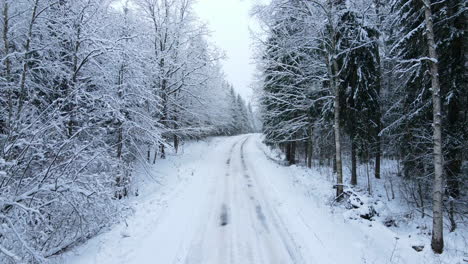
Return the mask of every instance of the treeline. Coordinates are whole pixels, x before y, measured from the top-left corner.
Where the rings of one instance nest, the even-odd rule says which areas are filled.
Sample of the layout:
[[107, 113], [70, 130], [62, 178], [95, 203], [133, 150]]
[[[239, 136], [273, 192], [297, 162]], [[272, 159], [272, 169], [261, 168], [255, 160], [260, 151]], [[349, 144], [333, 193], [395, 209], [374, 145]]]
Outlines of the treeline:
[[358, 181], [357, 168], [359, 164], [374, 164], [374, 178], [381, 178], [380, 166], [383, 158], [397, 161], [402, 167], [401, 176], [415, 187], [412, 195], [425, 216], [424, 208], [433, 201], [434, 224], [432, 246], [437, 253], [443, 249], [442, 220], [444, 211], [449, 218], [451, 231], [455, 230], [457, 221], [463, 221], [467, 206], [465, 193], [467, 180], [466, 165], [468, 144], [468, 96], [466, 64], [466, 1], [458, 0], [431, 1], [427, 0], [395, 0], [391, 1], [371, 0], [350, 1], [336, 0], [298, 0], [280, 1], [273, 0], [269, 5], [260, 7], [255, 11], [267, 30], [268, 36], [262, 46], [261, 62], [263, 73], [263, 88], [261, 94], [262, 112], [266, 142], [283, 149], [290, 164], [296, 163], [302, 157], [310, 167], [314, 161], [332, 164], [337, 176], [337, 199], [343, 194], [342, 152], [351, 165], [350, 184], [355, 185]]
[[243, 98], [238, 94], [236, 94], [232, 85], [227, 84], [228, 89], [229, 93], [228, 95], [228, 99], [225, 103], [224, 107], [227, 107], [229, 116], [227, 124], [224, 129], [220, 131], [222, 135], [236, 135], [257, 132], [259, 129], [258, 121], [253, 110], [251, 103], [247, 104]]
[[177, 150], [182, 140], [205, 137], [209, 135], [227, 135], [250, 132], [252, 128], [251, 111], [226, 82], [219, 63], [221, 56], [206, 40], [207, 31], [192, 13], [192, 0], [144, 0], [122, 1], [78, 0], [2, 0], [0, 8], [1, 19], [0, 72], [0, 263], [41, 263], [79, 242], [91, 237], [118, 218], [120, 205], [117, 201], [128, 195], [133, 165], [136, 161], [152, 161], [164, 157], [168, 147]]

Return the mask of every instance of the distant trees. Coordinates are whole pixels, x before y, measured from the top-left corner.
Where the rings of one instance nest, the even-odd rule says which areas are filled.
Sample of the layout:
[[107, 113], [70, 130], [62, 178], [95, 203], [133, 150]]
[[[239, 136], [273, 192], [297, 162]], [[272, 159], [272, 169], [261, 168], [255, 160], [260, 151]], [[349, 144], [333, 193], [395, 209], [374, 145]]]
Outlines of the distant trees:
[[[343, 190], [341, 157], [343, 149], [351, 164], [350, 183], [354, 185], [360, 179], [356, 169], [359, 163], [374, 164], [374, 177], [381, 178], [380, 165], [382, 155], [388, 159], [395, 159], [403, 165], [402, 175], [415, 187], [417, 203], [424, 217], [429, 186], [434, 185], [433, 199], [434, 237], [433, 247], [435, 252], [442, 252], [442, 207], [446, 207], [452, 231], [456, 228], [456, 211], [464, 206], [460, 187], [467, 183], [461, 169], [467, 158], [463, 151], [468, 149], [466, 144], [468, 135], [466, 128], [468, 107], [466, 77], [466, 57], [465, 44], [466, 10], [464, 2], [459, 0], [427, 1], [396, 0], [389, 2], [378, 1], [303, 0], [299, 1], [274, 1], [256, 11], [269, 34], [263, 45], [263, 52], [259, 57], [263, 73], [263, 88], [260, 94], [266, 143], [282, 147], [290, 164], [294, 163], [301, 157], [305, 157], [306, 164], [311, 166], [313, 158], [322, 164], [327, 161], [333, 164], [337, 179], [337, 198], [341, 196]], [[434, 79], [438, 76], [440, 80], [440, 94], [434, 84]], [[441, 151], [436, 151], [433, 146], [442, 140]], [[438, 95], [441, 101], [440, 110], [436, 104]], [[434, 43], [429, 43], [432, 30]], [[433, 21], [433, 30], [427, 27]], [[440, 136], [434, 137], [440, 127]], [[433, 71], [438, 64], [438, 74]], [[444, 193], [449, 199], [442, 199]], [[444, 188], [443, 177], [447, 183]]]
[[226, 83], [219, 64], [220, 54], [205, 41], [206, 31], [191, 11], [192, 0], [128, 0], [122, 4], [111, 1], [85, 0], [3, 0], [0, 5], [0, 21], [1, 35], [0, 58], [0, 263], [39, 263], [77, 243], [93, 236], [115, 220], [120, 206], [117, 201], [129, 194], [133, 163], [140, 161], [154, 162], [157, 157], [164, 157], [167, 147], [177, 150], [183, 140], [214, 135], [226, 135], [252, 132], [252, 115], [245, 103]]
[[251, 109], [246, 104], [244, 100], [240, 95], [236, 94], [232, 86], [228, 85], [230, 91], [227, 98], [227, 106], [230, 112], [229, 123], [228, 122], [227, 134], [231, 135], [235, 135], [254, 132], [255, 126], [253, 114]]

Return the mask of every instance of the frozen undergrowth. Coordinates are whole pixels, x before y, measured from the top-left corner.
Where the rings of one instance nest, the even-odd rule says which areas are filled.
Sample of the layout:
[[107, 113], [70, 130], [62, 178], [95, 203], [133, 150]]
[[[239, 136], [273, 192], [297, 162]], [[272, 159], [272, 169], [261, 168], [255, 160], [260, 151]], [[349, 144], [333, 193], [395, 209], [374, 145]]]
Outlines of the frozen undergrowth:
[[[345, 193], [343, 201], [338, 203], [335, 199], [335, 191], [333, 187], [336, 181], [331, 168], [327, 166], [320, 166], [315, 161], [313, 168], [309, 169], [302, 165], [293, 165], [289, 167], [293, 175], [295, 186], [300, 189], [315, 202], [320, 201], [327, 205], [330, 212], [343, 218], [343, 221], [358, 224], [364, 232], [377, 233], [381, 230], [385, 232], [391, 232], [395, 239], [394, 248], [395, 253], [388, 263], [399, 263], [406, 256], [398, 254], [398, 248], [409, 247], [418, 252], [420, 256], [421, 263], [468, 263], [468, 223], [460, 221], [455, 232], [449, 232], [448, 219], [445, 220], [445, 249], [443, 254], [439, 256], [433, 253], [430, 247], [432, 219], [430, 215], [430, 207], [423, 218], [421, 211], [409, 201], [404, 192], [406, 183], [402, 178], [397, 176], [397, 165], [395, 160], [383, 160], [381, 167], [382, 175], [381, 180], [373, 177], [373, 169], [361, 164], [358, 168], [358, 183], [355, 187], [350, 185], [350, 169], [345, 167], [344, 171]], [[280, 151], [268, 147], [262, 144], [257, 144], [269, 158], [284, 166], [284, 156]], [[368, 183], [367, 173], [371, 173]], [[370, 184], [371, 194], [369, 194], [369, 185]]]

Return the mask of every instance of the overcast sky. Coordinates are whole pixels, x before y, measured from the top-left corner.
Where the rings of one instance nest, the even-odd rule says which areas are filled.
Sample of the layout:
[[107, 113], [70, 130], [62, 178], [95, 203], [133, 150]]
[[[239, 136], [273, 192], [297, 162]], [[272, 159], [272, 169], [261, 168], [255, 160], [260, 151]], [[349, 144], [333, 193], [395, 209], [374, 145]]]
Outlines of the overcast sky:
[[199, 0], [195, 7], [195, 11], [202, 20], [208, 23], [208, 27], [212, 32], [211, 40], [222, 50], [226, 52], [227, 58], [223, 63], [224, 71], [229, 82], [234, 85], [236, 91], [249, 101], [252, 95], [252, 90], [250, 86], [252, 82], [255, 69], [252, 60], [252, 41], [249, 27], [255, 28], [255, 19], [250, 17], [249, 13], [254, 1], [252, 0]]

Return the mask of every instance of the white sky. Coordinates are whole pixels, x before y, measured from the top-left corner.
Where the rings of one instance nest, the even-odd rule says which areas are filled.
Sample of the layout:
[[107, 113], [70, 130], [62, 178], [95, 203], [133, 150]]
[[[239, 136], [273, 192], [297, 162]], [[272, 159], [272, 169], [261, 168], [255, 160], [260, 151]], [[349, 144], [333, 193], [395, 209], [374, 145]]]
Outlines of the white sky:
[[223, 64], [223, 68], [228, 80], [234, 87], [237, 92], [249, 102], [253, 93], [250, 87], [254, 77], [255, 67], [252, 60], [253, 52], [252, 41], [249, 27], [255, 28], [255, 19], [249, 16], [250, 9], [255, 1], [251, 0], [198, 0], [195, 6], [195, 11], [202, 21], [207, 22], [212, 36], [211, 41], [215, 43], [217, 47], [224, 51], [227, 57]]

